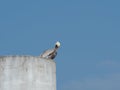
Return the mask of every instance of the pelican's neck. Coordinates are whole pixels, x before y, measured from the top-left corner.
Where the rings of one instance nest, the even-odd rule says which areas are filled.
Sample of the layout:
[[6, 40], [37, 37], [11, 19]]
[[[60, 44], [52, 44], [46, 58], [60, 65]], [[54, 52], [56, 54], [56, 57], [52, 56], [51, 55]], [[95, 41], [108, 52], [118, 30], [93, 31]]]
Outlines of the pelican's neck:
[[56, 46], [55, 44], [55, 50], [59, 49], [58, 48], [57, 44]]

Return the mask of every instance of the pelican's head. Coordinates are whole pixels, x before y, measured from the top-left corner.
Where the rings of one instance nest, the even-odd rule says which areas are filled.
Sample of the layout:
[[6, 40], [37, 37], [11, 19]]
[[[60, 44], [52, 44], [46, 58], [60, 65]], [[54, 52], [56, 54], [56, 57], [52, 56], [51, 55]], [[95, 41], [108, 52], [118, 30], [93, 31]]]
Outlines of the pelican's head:
[[60, 46], [60, 42], [58, 40], [55, 44], [55, 48], [59, 48]]

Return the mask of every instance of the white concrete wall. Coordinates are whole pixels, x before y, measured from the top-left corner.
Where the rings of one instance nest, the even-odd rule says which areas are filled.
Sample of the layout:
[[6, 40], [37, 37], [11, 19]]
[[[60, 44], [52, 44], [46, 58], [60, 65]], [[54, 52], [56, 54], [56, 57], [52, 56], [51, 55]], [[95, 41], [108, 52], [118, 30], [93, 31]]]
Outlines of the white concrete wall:
[[27, 56], [0, 56], [0, 90], [56, 90], [56, 65], [54, 61], [52, 60], [46, 60], [39, 57]]

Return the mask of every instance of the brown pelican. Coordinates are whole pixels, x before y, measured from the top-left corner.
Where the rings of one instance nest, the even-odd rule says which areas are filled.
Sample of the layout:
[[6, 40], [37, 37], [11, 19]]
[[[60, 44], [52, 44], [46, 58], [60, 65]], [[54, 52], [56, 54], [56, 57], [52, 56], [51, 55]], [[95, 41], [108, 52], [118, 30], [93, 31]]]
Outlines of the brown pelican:
[[41, 58], [50, 59], [54, 59], [56, 57], [58, 48], [60, 47], [60, 42], [57, 41], [55, 44], [55, 47], [52, 49], [44, 51], [40, 56]]

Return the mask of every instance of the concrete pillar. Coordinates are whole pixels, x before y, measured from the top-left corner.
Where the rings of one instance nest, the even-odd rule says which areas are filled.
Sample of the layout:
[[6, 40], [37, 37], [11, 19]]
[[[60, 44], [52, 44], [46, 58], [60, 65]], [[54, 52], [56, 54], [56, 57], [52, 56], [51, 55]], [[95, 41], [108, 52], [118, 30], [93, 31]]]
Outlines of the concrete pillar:
[[0, 56], [0, 90], [56, 90], [56, 65], [54, 61], [53, 60], [49, 60], [43, 59], [39, 57], [27, 56]]

